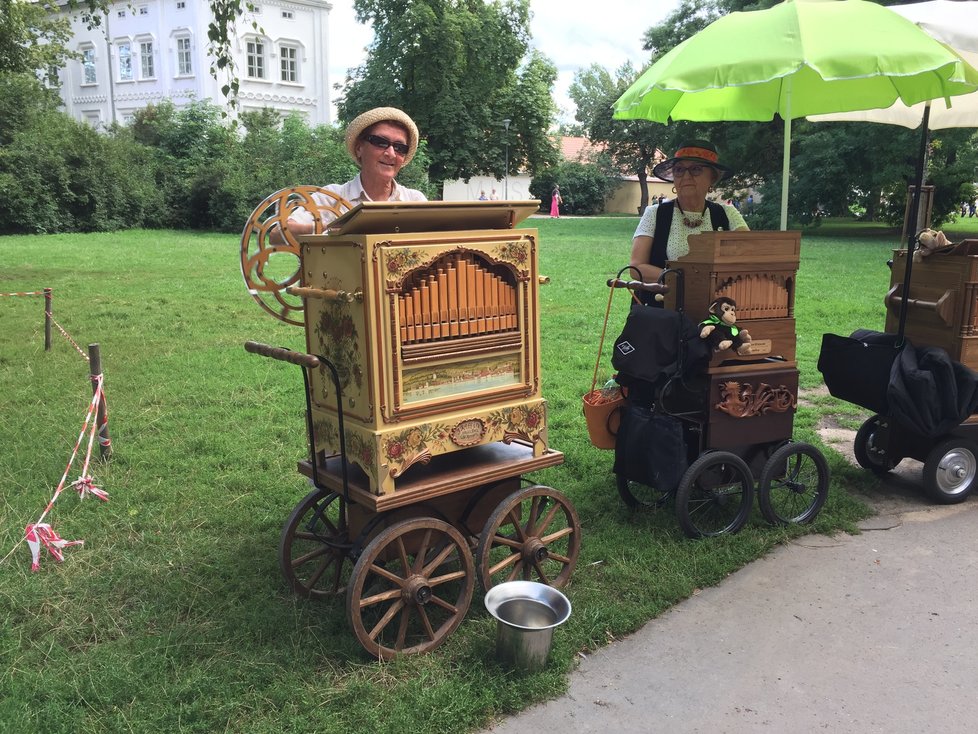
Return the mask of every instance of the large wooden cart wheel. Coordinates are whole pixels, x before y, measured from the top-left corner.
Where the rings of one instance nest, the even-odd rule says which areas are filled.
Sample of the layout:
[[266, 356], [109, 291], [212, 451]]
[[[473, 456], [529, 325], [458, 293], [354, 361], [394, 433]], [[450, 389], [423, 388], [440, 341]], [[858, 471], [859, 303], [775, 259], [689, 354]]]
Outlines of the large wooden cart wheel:
[[279, 547], [280, 568], [291, 588], [301, 596], [318, 599], [329, 598], [345, 592], [352, 565], [350, 558], [350, 541], [347, 530], [345, 501], [340, 494], [315, 489], [297, 504], [283, 526]]
[[580, 549], [581, 529], [577, 513], [570, 501], [563, 495], [551, 488], [538, 485], [524, 488], [512, 494], [501, 503], [488, 519], [479, 539], [477, 554], [480, 582], [485, 590], [505, 581], [520, 580], [532, 580], [559, 588], [566, 584], [576, 564]]
[[[314, 234], [320, 234], [324, 232], [323, 215], [330, 221], [351, 208], [350, 203], [336, 194], [323, 188], [312, 186], [298, 186], [280, 190], [263, 200], [251, 214], [243, 230], [241, 241], [241, 269], [248, 291], [263, 309], [286, 323], [303, 326], [302, 313], [304, 306], [301, 298], [289, 295], [285, 289], [300, 281], [299, 260], [300, 244], [287, 225], [288, 218], [296, 209], [302, 208], [314, 215]], [[322, 194], [318, 204], [313, 198], [313, 194]]]
[[473, 558], [465, 537], [449, 523], [432, 518], [415, 518], [397, 523], [381, 532], [365, 549], [355, 564], [347, 592], [347, 613], [350, 624], [358, 640], [370, 654], [381, 659], [390, 659], [399, 653], [425, 653], [437, 647], [458, 627], [469, 607], [474, 589], [475, 571]]

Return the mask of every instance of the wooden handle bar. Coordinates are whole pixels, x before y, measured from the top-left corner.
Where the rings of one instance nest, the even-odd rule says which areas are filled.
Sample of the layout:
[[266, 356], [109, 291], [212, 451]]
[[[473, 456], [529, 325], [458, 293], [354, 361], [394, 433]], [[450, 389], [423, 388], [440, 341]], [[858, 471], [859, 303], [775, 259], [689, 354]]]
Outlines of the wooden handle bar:
[[[936, 301], [927, 301], [915, 298], [906, 298], [907, 306], [912, 306], [920, 309], [933, 311], [947, 326], [953, 326], [955, 311], [952, 291], [947, 291]], [[899, 313], [904, 301], [902, 284], [895, 284], [884, 298], [885, 305], [895, 313]]]
[[287, 293], [300, 297], [309, 298], [319, 298], [331, 301], [341, 301], [349, 303], [355, 300], [362, 301], [363, 297], [362, 291], [358, 291], [351, 293], [342, 290], [324, 289], [320, 289], [297, 286], [289, 286], [286, 290]]
[[265, 344], [253, 341], [247, 341], [244, 346], [246, 351], [312, 369], [319, 367], [320, 363], [319, 359], [313, 355], [293, 351], [285, 348], [275, 347]]
[[608, 287], [615, 288], [626, 288], [633, 291], [642, 291], [656, 294], [667, 293], [670, 289], [668, 285], [655, 282], [644, 282], [636, 280], [624, 280], [617, 278], [612, 278], [607, 281]]
[[549, 284], [551, 280], [550, 276], [542, 275], [538, 275], [538, 284], [543, 285]]

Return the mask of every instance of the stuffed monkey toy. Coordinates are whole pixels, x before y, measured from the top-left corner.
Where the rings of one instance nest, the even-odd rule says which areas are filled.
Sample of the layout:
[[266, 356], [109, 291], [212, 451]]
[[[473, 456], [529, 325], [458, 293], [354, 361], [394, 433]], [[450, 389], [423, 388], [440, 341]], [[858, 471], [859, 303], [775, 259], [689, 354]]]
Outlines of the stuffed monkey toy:
[[751, 338], [747, 330], [736, 327], [736, 302], [728, 297], [719, 297], [710, 305], [708, 318], [700, 323], [700, 338], [707, 340], [709, 347], [714, 351], [722, 351], [728, 349], [734, 349], [738, 355], [748, 354], [750, 347]]

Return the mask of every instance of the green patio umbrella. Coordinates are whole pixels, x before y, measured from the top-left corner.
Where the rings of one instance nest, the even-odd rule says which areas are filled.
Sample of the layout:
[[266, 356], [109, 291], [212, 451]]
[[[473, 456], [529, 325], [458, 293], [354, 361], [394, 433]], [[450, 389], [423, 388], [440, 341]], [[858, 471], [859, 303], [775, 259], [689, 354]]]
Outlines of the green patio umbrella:
[[788, 167], [792, 119], [814, 114], [888, 107], [898, 99], [907, 105], [972, 92], [978, 89], [978, 72], [910, 21], [880, 5], [862, 0], [789, 0], [766, 10], [727, 14], [671, 50], [641, 75], [615, 104], [615, 119], [645, 119], [663, 123], [673, 120], [708, 121], [768, 121], [778, 114], [785, 122], [781, 214], [781, 230], [787, 226]]

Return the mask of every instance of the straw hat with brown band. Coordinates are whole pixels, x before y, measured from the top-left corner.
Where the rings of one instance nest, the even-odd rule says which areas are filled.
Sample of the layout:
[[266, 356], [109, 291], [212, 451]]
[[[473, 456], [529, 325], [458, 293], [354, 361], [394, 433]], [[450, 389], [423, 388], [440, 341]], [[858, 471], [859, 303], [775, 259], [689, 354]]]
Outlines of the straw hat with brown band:
[[402, 127], [407, 131], [409, 149], [404, 158], [404, 165], [408, 164], [414, 156], [417, 150], [419, 135], [418, 129], [411, 117], [401, 110], [393, 107], [378, 107], [365, 112], [356, 117], [347, 127], [345, 142], [350, 156], [359, 165], [356, 155], [356, 145], [362, 134], [372, 126], [381, 122], [389, 122]]

